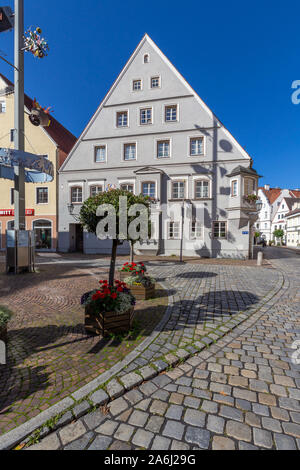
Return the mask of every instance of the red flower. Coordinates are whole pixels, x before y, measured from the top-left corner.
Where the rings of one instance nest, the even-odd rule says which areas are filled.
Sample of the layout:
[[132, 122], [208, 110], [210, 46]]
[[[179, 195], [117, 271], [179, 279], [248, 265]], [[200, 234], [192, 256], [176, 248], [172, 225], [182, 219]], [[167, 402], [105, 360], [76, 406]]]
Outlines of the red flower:
[[112, 293], [111, 296], [112, 299], [116, 299], [117, 297], [117, 293]]
[[119, 292], [123, 292], [123, 288], [122, 287], [118, 287], [117, 290]]

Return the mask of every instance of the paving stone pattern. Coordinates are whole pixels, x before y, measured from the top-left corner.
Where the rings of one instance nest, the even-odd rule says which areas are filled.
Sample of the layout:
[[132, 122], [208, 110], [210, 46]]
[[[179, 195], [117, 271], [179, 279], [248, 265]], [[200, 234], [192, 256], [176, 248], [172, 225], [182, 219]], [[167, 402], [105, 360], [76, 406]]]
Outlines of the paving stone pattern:
[[[271, 449], [300, 449], [300, 366], [291, 362], [292, 343], [300, 337], [300, 294], [299, 289], [300, 257], [276, 248], [267, 250], [273, 264], [284, 277], [284, 284], [279, 292], [255, 313], [219, 340], [201, 352], [197, 352], [183, 363], [147, 381], [108, 404], [109, 411], [104, 414], [99, 411], [85, 415], [77, 421], [51, 434], [29, 449], [65, 449], [72, 444], [72, 449], [168, 449], [172, 450], [193, 449], [234, 449], [238, 450]], [[178, 269], [169, 281], [176, 288], [174, 313], [177, 319], [175, 328], [173, 323], [159, 336], [166, 340], [160, 343], [163, 349], [168, 344], [176, 344], [182, 347], [196, 334], [212, 323], [220, 325], [224, 320], [228, 306], [235, 312], [251, 302], [265, 290], [269, 290], [274, 274], [272, 270], [257, 271], [253, 279], [240, 268], [236, 268], [235, 276], [229, 278], [227, 268], [221, 277], [207, 276], [203, 279], [207, 287], [202, 290], [200, 277], [190, 275], [178, 276]], [[187, 298], [178, 297], [178, 291]], [[159, 352], [153, 349], [153, 354], [158, 356]], [[184, 279], [182, 288], [180, 280]], [[207, 272], [215, 272], [214, 268]]]

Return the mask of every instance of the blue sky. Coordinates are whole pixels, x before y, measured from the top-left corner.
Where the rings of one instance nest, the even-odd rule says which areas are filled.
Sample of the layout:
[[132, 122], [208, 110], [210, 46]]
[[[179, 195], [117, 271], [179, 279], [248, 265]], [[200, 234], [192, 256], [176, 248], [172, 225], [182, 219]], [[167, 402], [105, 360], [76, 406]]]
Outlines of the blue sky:
[[[299, 26], [300, 4], [295, 1], [279, 2], [253, 0], [247, 3], [234, 0], [209, 2], [168, 0], [156, 2], [136, 1], [56, 0], [38, 3], [34, 0], [25, 0], [25, 26], [40, 26], [48, 40], [51, 49], [48, 57], [42, 60], [35, 59], [28, 53], [25, 58], [25, 86], [27, 94], [38, 99], [42, 106], [53, 106], [55, 116], [78, 137], [145, 32], [152, 38], [229, 130], [254, 159], [254, 166], [263, 177], [259, 183], [300, 189], [300, 104], [296, 105], [291, 102], [292, 82], [300, 79], [300, 63], [299, 59], [300, 43]], [[8, 60], [13, 60], [13, 33], [1, 33], [0, 38], [0, 49]], [[13, 70], [0, 60], [0, 71], [13, 80]], [[13, 0], [5, 0], [3, 4], [13, 6]]]

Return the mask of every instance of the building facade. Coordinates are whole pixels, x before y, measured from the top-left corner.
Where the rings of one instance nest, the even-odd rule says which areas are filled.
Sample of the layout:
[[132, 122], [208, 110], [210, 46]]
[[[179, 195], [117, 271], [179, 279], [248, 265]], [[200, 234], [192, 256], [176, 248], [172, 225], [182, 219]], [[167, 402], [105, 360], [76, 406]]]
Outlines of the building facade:
[[271, 188], [270, 185], [266, 185], [262, 188], [259, 188], [258, 195], [262, 202], [262, 207], [259, 213], [259, 217], [256, 223], [256, 229], [267, 242], [274, 239], [273, 232], [278, 229], [284, 230], [285, 234], [283, 240], [286, 244], [286, 231], [287, 227], [286, 214], [291, 210], [290, 207], [291, 203], [295, 198], [300, 197], [300, 191], [297, 189], [294, 190], [277, 188]]
[[286, 239], [287, 246], [295, 248], [300, 248], [300, 198], [296, 198], [292, 200], [291, 209], [286, 215], [287, 226], [286, 233], [287, 231]]
[[[26, 216], [26, 230], [35, 230], [36, 249], [40, 251], [55, 251], [57, 247], [57, 226], [58, 190], [57, 185], [58, 181], [57, 174], [58, 169], [66, 158], [77, 139], [55, 119], [51, 117], [51, 125], [45, 128], [32, 126], [28, 118], [34, 102], [25, 94], [25, 131], [25, 151], [32, 153], [46, 155], [54, 166], [54, 181], [46, 183], [25, 183]], [[14, 90], [13, 83], [0, 73], [0, 146], [4, 148], [13, 148], [14, 110]], [[0, 249], [4, 251], [6, 242], [6, 230], [14, 228], [14, 182], [0, 177]]]
[[[110, 253], [111, 240], [99, 241], [94, 235], [82, 231], [77, 218], [82, 203], [86, 198], [112, 187], [127, 189], [137, 194], [142, 193], [152, 198], [152, 239], [134, 245], [138, 253], [153, 252], [164, 255], [178, 255], [182, 249], [183, 254], [213, 257], [232, 257], [247, 258], [251, 249], [253, 226], [256, 219], [255, 199], [247, 196], [257, 194], [258, 175], [252, 167], [252, 159], [233, 137], [185, 80], [151, 39], [145, 35], [86, 127], [59, 172], [59, 250], [65, 252], [81, 249], [87, 253]], [[120, 252], [128, 252], [128, 246], [125, 242], [120, 248]], [[75, 213], [70, 213], [70, 203]]]

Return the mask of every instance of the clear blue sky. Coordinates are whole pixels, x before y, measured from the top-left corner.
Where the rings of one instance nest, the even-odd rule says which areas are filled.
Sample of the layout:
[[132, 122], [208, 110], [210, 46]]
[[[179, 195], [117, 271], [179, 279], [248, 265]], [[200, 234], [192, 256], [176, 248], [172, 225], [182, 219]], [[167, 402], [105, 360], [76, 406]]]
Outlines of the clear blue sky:
[[[25, 0], [25, 26], [40, 26], [48, 40], [51, 49], [48, 57], [42, 60], [35, 59], [30, 54], [26, 54], [25, 88], [30, 97], [36, 97], [43, 106], [54, 106], [55, 116], [78, 137], [145, 32], [152, 38], [229, 130], [254, 159], [254, 166], [264, 177], [259, 182], [283, 187], [300, 188], [300, 105], [293, 105], [291, 99], [293, 80], [300, 80], [300, 36], [299, 32], [300, 4], [295, 1], [281, 2], [253, 0], [247, 3], [234, 0], [210, 2], [167, 0], [157, 2], [108, 0], [54, 0], [50, 2]], [[6, 58], [13, 60], [13, 33], [1, 33], [0, 38], [0, 49], [7, 54]], [[13, 70], [0, 60], [0, 70], [13, 80]], [[4, 0], [2, 4], [13, 6], [13, 0]]]

